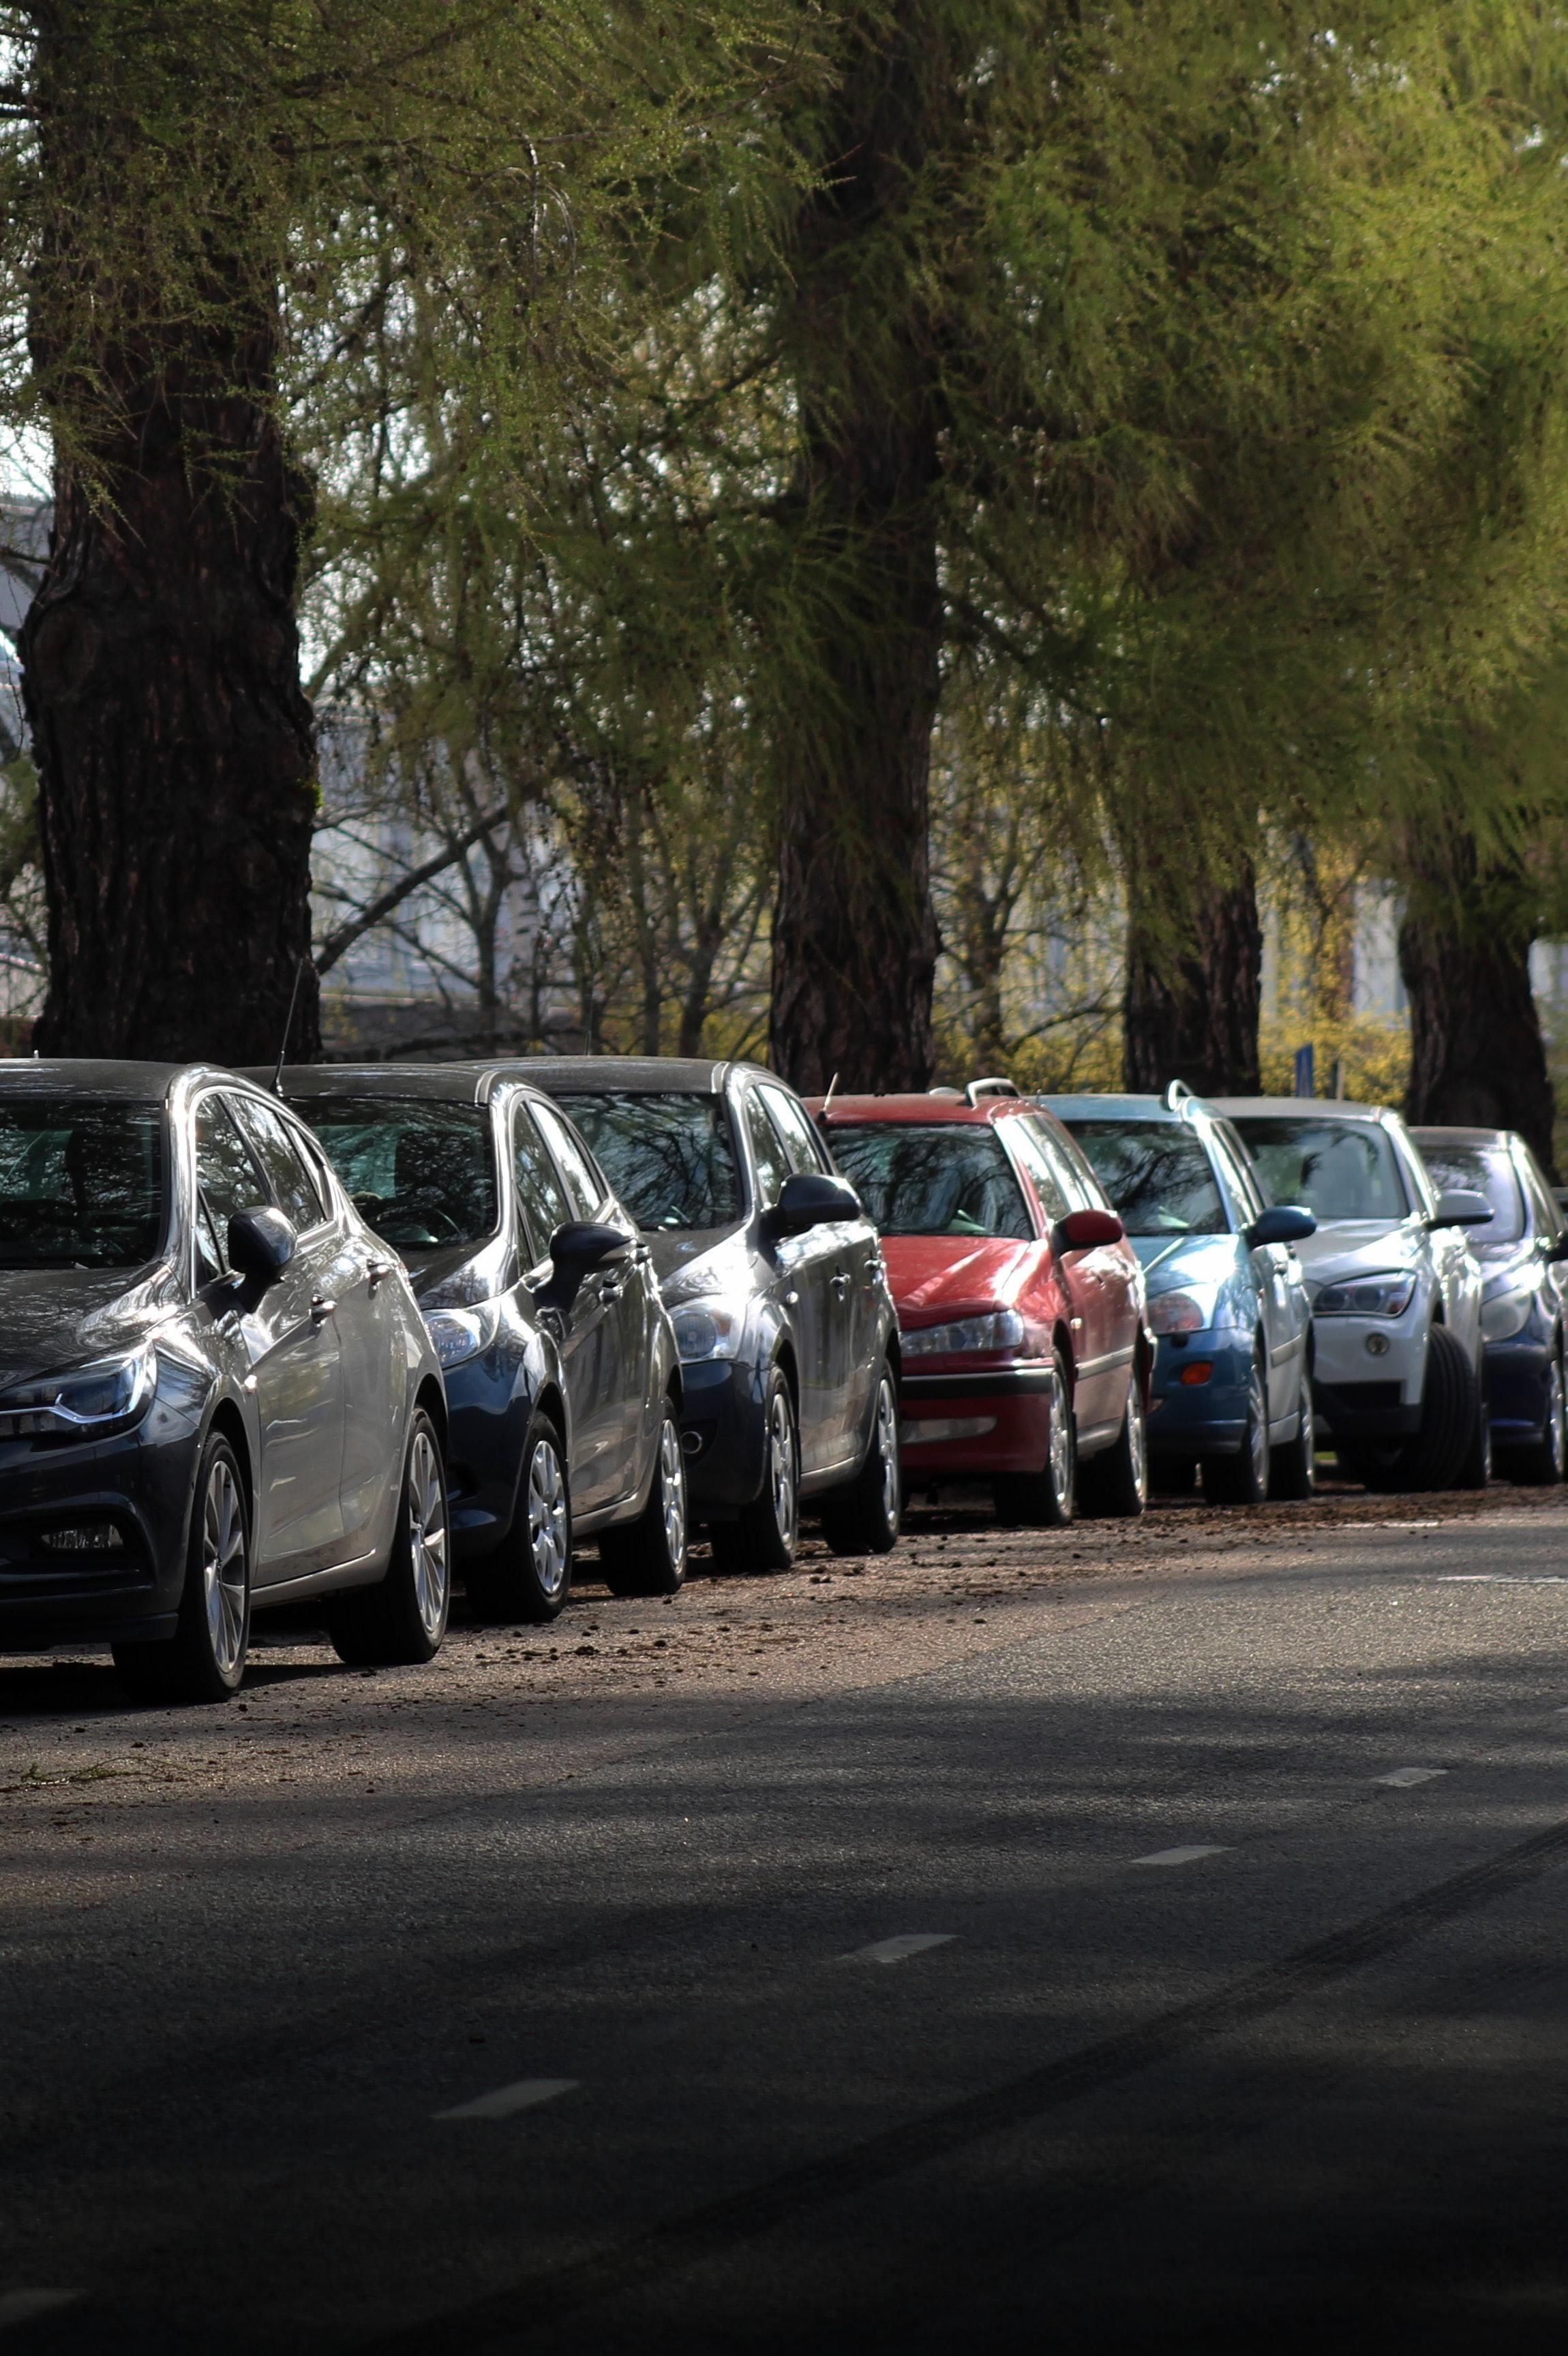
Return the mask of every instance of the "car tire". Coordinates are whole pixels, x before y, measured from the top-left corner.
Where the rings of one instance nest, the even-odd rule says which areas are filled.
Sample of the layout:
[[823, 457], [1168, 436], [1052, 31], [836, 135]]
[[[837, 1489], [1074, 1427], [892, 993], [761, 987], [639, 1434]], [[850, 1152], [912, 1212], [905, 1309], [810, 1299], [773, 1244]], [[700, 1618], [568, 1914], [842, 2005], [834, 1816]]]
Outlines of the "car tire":
[[1434, 1325], [1429, 1336], [1420, 1428], [1411, 1440], [1395, 1447], [1359, 1446], [1352, 1448], [1350, 1460], [1366, 1486], [1379, 1493], [1429, 1492], [1455, 1485], [1473, 1440], [1477, 1388], [1474, 1369], [1461, 1344], [1445, 1326]]
[[1548, 1403], [1541, 1438], [1525, 1448], [1509, 1451], [1501, 1467], [1509, 1478], [1524, 1485], [1560, 1485], [1568, 1474], [1568, 1395], [1565, 1391], [1562, 1342], [1560, 1338], [1553, 1353], [1549, 1374]]
[[397, 1518], [388, 1568], [379, 1582], [341, 1592], [329, 1599], [328, 1630], [340, 1660], [351, 1666], [418, 1665], [429, 1661], [439, 1649], [446, 1629], [451, 1592], [450, 1521], [444, 1460], [439, 1440], [430, 1417], [421, 1408], [414, 1413], [405, 1453]]
[[1281, 1501], [1311, 1500], [1316, 1490], [1316, 1422], [1309, 1376], [1304, 1371], [1299, 1398], [1297, 1432], [1292, 1440], [1271, 1450], [1269, 1496]]
[[1272, 1452], [1268, 1434], [1266, 1387], [1261, 1358], [1255, 1351], [1249, 1374], [1245, 1426], [1240, 1449], [1233, 1454], [1208, 1456], [1202, 1463], [1205, 1498], [1215, 1504], [1253, 1505], [1265, 1502], [1269, 1494]]
[[777, 1368], [770, 1373], [764, 1406], [764, 1469], [760, 1493], [732, 1522], [711, 1525], [709, 1533], [715, 1561], [724, 1569], [774, 1571], [790, 1569], [798, 1545], [800, 1504], [800, 1445], [793, 1399], [785, 1376]]
[[1197, 1458], [1152, 1451], [1150, 1462], [1150, 1481], [1151, 1494], [1164, 1497], [1191, 1497], [1197, 1472]]
[[1144, 1513], [1148, 1494], [1148, 1460], [1146, 1414], [1143, 1392], [1142, 1370], [1135, 1363], [1122, 1428], [1112, 1449], [1081, 1466], [1079, 1476], [1079, 1512], [1089, 1517], [1134, 1518]]
[[890, 1552], [897, 1543], [902, 1514], [902, 1481], [899, 1457], [897, 1398], [891, 1369], [885, 1359], [879, 1370], [871, 1432], [863, 1463], [854, 1482], [841, 1491], [829, 1493], [821, 1502], [822, 1531], [832, 1551], [837, 1556], [860, 1556]]
[[678, 1414], [672, 1399], [663, 1399], [652, 1480], [647, 1503], [634, 1522], [605, 1528], [599, 1538], [602, 1574], [612, 1594], [619, 1598], [666, 1596], [679, 1592], [686, 1578], [688, 1518], [686, 1473]]
[[184, 1581], [174, 1638], [147, 1644], [117, 1644], [112, 1647], [115, 1669], [133, 1699], [151, 1704], [209, 1704], [230, 1700], [242, 1684], [248, 1653], [251, 1608], [251, 1534], [243, 1482], [235, 1451], [227, 1438], [214, 1433], [203, 1450], [195, 1487]]
[[1079, 1477], [1071, 1400], [1063, 1357], [1058, 1350], [1053, 1354], [1047, 1404], [1047, 1446], [1046, 1465], [1036, 1473], [998, 1475], [992, 1485], [997, 1519], [1006, 1526], [1019, 1527], [1065, 1527], [1071, 1524], [1077, 1512]]
[[1477, 1369], [1473, 1379], [1474, 1407], [1469, 1440], [1455, 1484], [1460, 1490], [1486, 1490], [1491, 1479], [1493, 1471], [1493, 1446], [1490, 1418], [1481, 1374]]
[[546, 1624], [558, 1617], [571, 1592], [573, 1568], [571, 1509], [562, 1437], [551, 1419], [541, 1411], [531, 1419], [524, 1443], [513, 1528], [503, 1549], [472, 1566], [464, 1578], [471, 1609], [478, 1619], [496, 1623]]

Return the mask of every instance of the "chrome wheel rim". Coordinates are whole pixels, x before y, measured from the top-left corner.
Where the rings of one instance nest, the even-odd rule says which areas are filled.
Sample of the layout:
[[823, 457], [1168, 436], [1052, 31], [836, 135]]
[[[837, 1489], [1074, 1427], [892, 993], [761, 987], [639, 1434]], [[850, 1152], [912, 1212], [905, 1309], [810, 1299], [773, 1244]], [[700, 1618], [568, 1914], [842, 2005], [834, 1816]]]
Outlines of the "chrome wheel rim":
[[886, 1524], [890, 1529], [897, 1527], [901, 1509], [897, 1407], [891, 1379], [884, 1374], [879, 1385], [876, 1408], [876, 1444], [880, 1453], [881, 1472], [881, 1500]]
[[1266, 1418], [1261, 1376], [1254, 1366], [1249, 1387], [1249, 1422], [1246, 1444], [1250, 1452], [1254, 1489], [1261, 1492], [1267, 1483], [1268, 1448]]
[[1301, 1396], [1298, 1439], [1307, 1484], [1313, 1483], [1315, 1479], [1316, 1430], [1315, 1410], [1309, 1386], [1304, 1385]]
[[1072, 1470], [1071, 1435], [1066, 1385], [1059, 1366], [1052, 1365], [1047, 1393], [1048, 1462], [1052, 1493], [1058, 1507], [1065, 1516], [1070, 1505]]
[[1147, 1466], [1146, 1429], [1143, 1400], [1135, 1371], [1127, 1408], [1127, 1452], [1133, 1490], [1140, 1502], [1147, 1502]]
[[415, 1610], [426, 1638], [438, 1638], [444, 1625], [448, 1598], [448, 1541], [445, 1492], [438, 1455], [431, 1436], [423, 1430], [416, 1432], [410, 1456], [408, 1480], [409, 1537]]
[[548, 1439], [538, 1440], [530, 1461], [528, 1485], [528, 1515], [529, 1546], [536, 1584], [546, 1601], [554, 1601], [564, 1589], [569, 1567], [569, 1520], [564, 1478], [556, 1449]]
[[660, 1477], [661, 1492], [663, 1528], [668, 1561], [672, 1569], [679, 1569], [684, 1561], [686, 1543], [686, 1505], [685, 1467], [678, 1427], [672, 1413], [665, 1413], [660, 1441]]
[[768, 1430], [770, 1494], [775, 1523], [779, 1537], [786, 1546], [794, 1546], [798, 1512], [796, 1455], [793, 1420], [788, 1398], [781, 1389], [775, 1394], [769, 1412]]
[[1568, 1465], [1568, 1414], [1565, 1410], [1564, 1392], [1561, 1362], [1553, 1359], [1550, 1377], [1548, 1434], [1554, 1480], [1562, 1482]]
[[243, 1659], [246, 1646], [248, 1580], [242, 1503], [231, 1466], [221, 1457], [211, 1467], [203, 1505], [201, 1555], [204, 1606], [212, 1659], [224, 1677], [234, 1676]]

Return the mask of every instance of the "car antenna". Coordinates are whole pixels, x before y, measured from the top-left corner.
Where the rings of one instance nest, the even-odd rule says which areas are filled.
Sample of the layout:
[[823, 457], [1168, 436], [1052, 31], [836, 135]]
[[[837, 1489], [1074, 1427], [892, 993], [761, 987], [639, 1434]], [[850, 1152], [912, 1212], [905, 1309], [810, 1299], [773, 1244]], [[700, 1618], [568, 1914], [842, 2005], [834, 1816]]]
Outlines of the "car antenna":
[[280, 1099], [283, 1096], [282, 1077], [303, 974], [308, 961], [308, 953], [302, 953], [298, 959], [287, 1013], [273, 1082], [273, 1091]]
[[821, 1109], [824, 1117], [829, 1110], [833, 1095], [838, 1086], [840, 1074], [836, 1070], [832, 1077]]

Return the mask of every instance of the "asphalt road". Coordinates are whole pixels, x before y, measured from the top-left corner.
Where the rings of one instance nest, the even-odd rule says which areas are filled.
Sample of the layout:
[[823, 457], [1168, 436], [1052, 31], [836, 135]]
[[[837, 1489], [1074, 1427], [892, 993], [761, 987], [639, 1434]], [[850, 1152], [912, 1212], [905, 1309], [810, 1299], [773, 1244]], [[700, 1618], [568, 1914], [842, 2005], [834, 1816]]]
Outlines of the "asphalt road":
[[1001, 1535], [982, 1516], [923, 1515], [898, 1557], [859, 1569], [812, 1550], [787, 1580], [700, 1579], [671, 1606], [620, 1603], [588, 1587], [550, 1636], [459, 1629], [430, 1671], [352, 1675], [297, 1630], [265, 1644], [242, 1709], [135, 1713], [94, 1659], [0, 1663], [0, 2350], [24, 2356], [364, 2351], [367, 2356], [488, 2356], [488, 2351], [1563, 2351], [1568, 2344], [1568, 1510], [1501, 1486], [1476, 1501], [1340, 1499], [1251, 1515], [1166, 1506], [1140, 1527]]

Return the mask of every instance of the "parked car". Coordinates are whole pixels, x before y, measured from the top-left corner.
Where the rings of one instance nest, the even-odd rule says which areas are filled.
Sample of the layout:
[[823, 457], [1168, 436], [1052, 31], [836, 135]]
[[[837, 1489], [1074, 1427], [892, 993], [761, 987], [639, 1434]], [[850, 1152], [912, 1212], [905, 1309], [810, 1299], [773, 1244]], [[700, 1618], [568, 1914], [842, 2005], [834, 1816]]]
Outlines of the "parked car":
[[132, 1694], [147, 1700], [222, 1701], [242, 1682], [253, 1612], [321, 1597], [336, 1649], [350, 1663], [424, 1662], [442, 1643], [450, 1594], [444, 1399], [438, 1362], [400, 1266], [379, 1246], [299, 1123], [242, 1078], [203, 1066], [28, 1061], [0, 1066], [0, 1647], [105, 1640]]
[[482, 1617], [542, 1622], [558, 1615], [570, 1591], [575, 1540], [596, 1533], [604, 1576], [616, 1594], [674, 1593], [686, 1576], [687, 1503], [679, 1428], [682, 1382], [675, 1341], [646, 1248], [584, 1141], [551, 1102], [492, 1066], [306, 1066], [283, 1073], [283, 1091], [313, 1128], [383, 1246], [402, 1256], [445, 1373], [451, 1428], [450, 1463], [454, 1548], [471, 1604]]
[[881, 1234], [901, 1331], [903, 1467], [910, 1483], [989, 1480], [999, 1515], [1015, 1523], [1060, 1526], [1077, 1511], [1140, 1515], [1147, 1496], [1146, 1403], [1154, 1345], [1144, 1328], [1143, 1280], [1137, 1259], [1089, 1163], [1049, 1112], [976, 1085], [968, 1094], [832, 1097], [816, 1115]]
[[1178, 1082], [1163, 1098], [1151, 1095], [1053, 1097], [1047, 1100], [1090, 1160], [1144, 1269], [1148, 1325], [1158, 1340], [1149, 1407], [1151, 1462], [1169, 1488], [1189, 1488], [1196, 1460], [1208, 1495], [1224, 1502], [1259, 1503], [1268, 1495], [1305, 1499], [1314, 1489], [1315, 1432], [1311, 1381], [1311, 1309], [1295, 1246], [1315, 1233], [1316, 1218], [1300, 1206], [1267, 1205], [1240, 1140], [1222, 1117]]
[[1275, 1201], [1307, 1206], [1318, 1219], [1317, 1233], [1299, 1246], [1314, 1311], [1314, 1402], [1345, 1471], [1375, 1489], [1400, 1490], [1482, 1486], [1490, 1473], [1490, 1435], [1481, 1382], [1480, 1270], [1465, 1232], [1493, 1216], [1485, 1197], [1467, 1191], [1436, 1194], [1402, 1119], [1388, 1109], [1337, 1099], [1217, 1098], [1251, 1153], [1263, 1188]]
[[831, 1547], [846, 1554], [887, 1550], [896, 1544], [902, 1515], [897, 1457], [898, 1359], [896, 1321], [875, 1231], [832, 1164], [800, 1098], [766, 1069], [733, 1061], [610, 1057], [531, 1060], [509, 1067], [567, 1106], [635, 1216], [661, 1281], [681, 1351], [683, 1436], [695, 1516], [704, 1522], [721, 1564], [783, 1569], [794, 1558], [801, 1505], [813, 1505]]
[[1516, 1132], [1484, 1129], [1424, 1127], [1411, 1131], [1436, 1192], [1469, 1191], [1484, 1194], [1493, 1209], [1492, 1222], [1475, 1230], [1473, 1246], [1482, 1270], [1481, 1323], [1487, 1407], [1498, 1469], [1516, 1483], [1561, 1483], [1568, 1471], [1568, 1414], [1565, 1410], [1564, 1332], [1568, 1290], [1568, 1221], [1525, 1140]]

